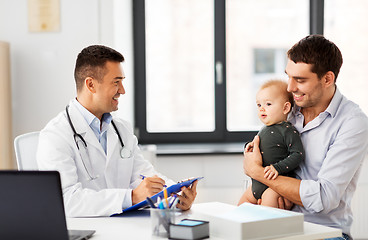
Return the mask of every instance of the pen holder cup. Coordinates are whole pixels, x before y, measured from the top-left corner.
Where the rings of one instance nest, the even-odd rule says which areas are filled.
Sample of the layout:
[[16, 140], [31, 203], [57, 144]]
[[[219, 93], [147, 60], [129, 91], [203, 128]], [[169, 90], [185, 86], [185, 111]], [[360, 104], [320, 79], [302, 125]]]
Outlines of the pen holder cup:
[[179, 209], [165, 209], [151, 208], [150, 211], [152, 235], [155, 236], [167, 238], [169, 237], [169, 234], [170, 224], [176, 224], [175, 220], [181, 215], [181, 210]]

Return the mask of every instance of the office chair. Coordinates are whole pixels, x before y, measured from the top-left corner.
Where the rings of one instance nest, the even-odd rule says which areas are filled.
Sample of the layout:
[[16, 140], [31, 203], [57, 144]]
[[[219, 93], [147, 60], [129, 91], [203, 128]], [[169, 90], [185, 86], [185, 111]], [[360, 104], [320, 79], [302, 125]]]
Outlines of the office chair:
[[18, 170], [38, 170], [38, 167], [36, 157], [37, 148], [38, 144], [39, 132], [32, 132], [17, 136], [14, 141], [14, 147], [15, 151]]

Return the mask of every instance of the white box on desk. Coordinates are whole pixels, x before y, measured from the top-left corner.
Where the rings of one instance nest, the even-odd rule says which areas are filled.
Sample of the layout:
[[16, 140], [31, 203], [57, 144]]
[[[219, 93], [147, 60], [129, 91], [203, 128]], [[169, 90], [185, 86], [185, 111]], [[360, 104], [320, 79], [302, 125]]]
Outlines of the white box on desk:
[[197, 219], [205, 220], [210, 222], [210, 236], [218, 237], [226, 239], [244, 239], [248, 240], [269, 239], [287, 236], [290, 235], [302, 234], [304, 231], [304, 215], [300, 213], [262, 206], [245, 203], [239, 206], [239, 207], [223, 203], [215, 202], [208, 203], [195, 204], [193, 211], [193, 216]]

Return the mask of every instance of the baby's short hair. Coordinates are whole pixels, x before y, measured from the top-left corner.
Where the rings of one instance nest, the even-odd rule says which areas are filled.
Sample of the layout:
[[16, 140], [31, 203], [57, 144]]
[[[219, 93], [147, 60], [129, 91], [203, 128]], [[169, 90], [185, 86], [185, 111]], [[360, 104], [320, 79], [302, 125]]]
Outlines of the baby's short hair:
[[291, 107], [292, 106], [294, 105], [294, 101], [292, 93], [288, 92], [287, 89], [287, 84], [285, 81], [276, 79], [277, 80], [270, 80], [261, 85], [260, 90], [270, 87], [274, 87], [278, 88], [279, 92], [284, 96], [285, 100], [291, 103]]

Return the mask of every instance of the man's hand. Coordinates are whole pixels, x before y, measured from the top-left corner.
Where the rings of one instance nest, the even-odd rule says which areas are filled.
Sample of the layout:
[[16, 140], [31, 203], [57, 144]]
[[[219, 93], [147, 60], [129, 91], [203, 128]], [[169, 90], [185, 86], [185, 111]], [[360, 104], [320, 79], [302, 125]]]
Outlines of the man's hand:
[[254, 142], [252, 142], [254, 141], [250, 142], [246, 145], [244, 150], [246, 151], [244, 152], [252, 152], [253, 150]]
[[158, 193], [163, 190], [163, 185], [164, 187], [165, 181], [161, 178], [160, 178], [156, 175], [152, 177], [147, 177], [139, 184], [137, 188], [135, 188], [132, 192], [132, 203], [133, 205], [140, 202], [144, 200], [148, 197], [150, 197]]
[[279, 197], [278, 200], [278, 208], [287, 210], [291, 210], [291, 208], [295, 205], [292, 202], [287, 199], [283, 197]]
[[262, 158], [259, 147], [259, 137], [260, 136], [256, 135], [251, 143], [247, 144], [246, 148], [244, 152], [243, 168], [245, 174], [253, 178], [256, 171], [262, 168]]
[[198, 182], [198, 180], [195, 180], [191, 186], [192, 187], [182, 187], [181, 190], [182, 191], [181, 195], [178, 195], [179, 201], [176, 207], [182, 210], [187, 210], [191, 208], [192, 204], [194, 201], [197, 194], [196, 189]]
[[[285, 198], [280, 196], [279, 198], [278, 196], [278, 208], [281, 209], [287, 210], [291, 210], [291, 208], [295, 205], [292, 202]], [[262, 199], [258, 199], [257, 202], [258, 205], [262, 205]]]
[[279, 175], [277, 170], [275, 169], [273, 165], [268, 165], [270, 166], [266, 166], [264, 170], [264, 177], [270, 180], [275, 180], [278, 176]]

